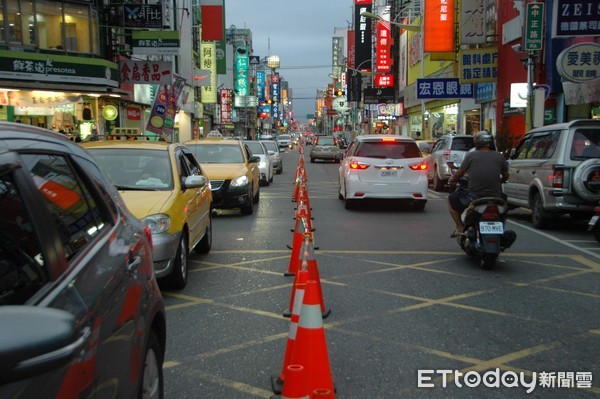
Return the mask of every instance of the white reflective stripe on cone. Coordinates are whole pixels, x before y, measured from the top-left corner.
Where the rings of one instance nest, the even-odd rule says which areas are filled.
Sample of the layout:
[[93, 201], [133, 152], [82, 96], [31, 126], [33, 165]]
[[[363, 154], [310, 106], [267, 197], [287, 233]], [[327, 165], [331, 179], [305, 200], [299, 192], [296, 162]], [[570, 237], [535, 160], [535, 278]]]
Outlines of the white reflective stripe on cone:
[[303, 304], [302, 307], [299, 322], [299, 327], [310, 329], [318, 329], [323, 328], [323, 323], [320, 304], [313, 305], [307, 304]]

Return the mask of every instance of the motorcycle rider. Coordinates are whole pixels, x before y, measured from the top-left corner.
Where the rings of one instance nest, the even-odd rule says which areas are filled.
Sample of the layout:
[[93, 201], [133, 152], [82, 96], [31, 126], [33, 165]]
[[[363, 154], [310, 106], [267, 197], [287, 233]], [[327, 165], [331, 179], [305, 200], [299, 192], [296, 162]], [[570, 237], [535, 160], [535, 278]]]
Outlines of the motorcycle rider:
[[501, 183], [505, 182], [509, 176], [507, 163], [503, 155], [492, 149], [493, 143], [493, 138], [491, 134], [486, 131], [479, 131], [474, 135], [474, 139], [476, 150], [468, 152], [464, 158], [460, 167], [449, 180], [449, 183], [457, 182], [461, 176], [468, 174], [468, 189], [456, 191], [449, 194], [448, 199], [448, 203], [450, 214], [456, 226], [454, 231], [451, 236], [453, 239], [463, 233], [464, 227], [461, 216], [464, 210], [468, 207], [469, 203], [475, 199], [483, 197], [502, 197], [502, 188]]

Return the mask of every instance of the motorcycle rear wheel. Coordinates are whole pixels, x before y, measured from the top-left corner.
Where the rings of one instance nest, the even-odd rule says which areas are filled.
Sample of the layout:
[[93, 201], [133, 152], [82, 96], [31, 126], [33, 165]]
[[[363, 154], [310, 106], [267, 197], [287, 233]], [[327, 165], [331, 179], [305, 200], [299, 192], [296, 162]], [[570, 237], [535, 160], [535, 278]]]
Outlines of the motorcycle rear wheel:
[[482, 254], [480, 260], [480, 264], [482, 268], [486, 270], [490, 270], [494, 268], [498, 254]]

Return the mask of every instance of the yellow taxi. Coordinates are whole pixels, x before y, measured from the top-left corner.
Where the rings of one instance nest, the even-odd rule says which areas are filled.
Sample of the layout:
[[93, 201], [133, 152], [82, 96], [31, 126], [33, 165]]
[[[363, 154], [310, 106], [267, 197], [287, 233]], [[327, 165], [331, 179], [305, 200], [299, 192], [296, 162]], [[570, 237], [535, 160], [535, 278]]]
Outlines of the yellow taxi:
[[180, 143], [169, 143], [161, 141], [131, 140], [104, 140], [81, 143], [81, 146], [91, 153], [119, 191], [130, 211], [150, 228], [152, 233], [154, 269], [156, 276], [173, 288], [180, 289], [186, 286], [188, 278], [188, 252], [194, 248], [201, 253], [208, 253], [212, 245], [212, 196], [209, 179], [189, 149]]
[[252, 214], [254, 204], [259, 202], [260, 194], [260, 175], [258, 163], [260, 158], [252, 154], [247, 145], [242, 140], [229, 140], [218, 137], [207, 138], [188, 141], [184, 143], [192, 152], [210, 179], [214, 207], [221, 209], [232, 209], [239, 208], [242, 214]]

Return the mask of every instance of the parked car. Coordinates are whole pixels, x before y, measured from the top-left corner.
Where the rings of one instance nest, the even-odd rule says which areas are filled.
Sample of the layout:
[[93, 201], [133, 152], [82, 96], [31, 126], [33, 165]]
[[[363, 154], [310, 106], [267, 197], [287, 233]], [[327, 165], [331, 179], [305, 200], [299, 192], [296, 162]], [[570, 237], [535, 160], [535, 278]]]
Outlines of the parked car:
[[513, 207], [523, 207], [531, 209], [533, 225], [537, 228], [545, 228], [556, 215], [569, 214], [576, 219], [589, 219], [600, 199], [600, 120], [577, 120], [570, 122], [544, 126], [529, 131], [512, 151], [508, 161], [510, 178], [502, 187], [509, 203]]
[[122, 198], [90, 154], [61, 134], [24, 124], [1, 122], [0, 127], [0, 368], [0, 397], [18, 399], [88, 398], [93, 397], [136, 398], [163, 398], [163, 365], [166, 337], [165, 307], [153, 272], [152, 237], [149, 230], [127, 208]]
[[120, 140], [103, 140], [80, 144], [93, 155], [103, 170], [108, 174], [133, 214], [152, 230], [154, 267], [156, 276], [169, 286], [178, 290], [186, 286], [188, 278], [188, 253], [194, 249], [201, 253], [209, 253], [212, 243], [212, 205], [213, 201], [208, 178], [189, 149], [181, 144], [158, 141]]
[[447, 185], [452, 173], [450, 165], [454, 164], [459, 166], [467, 152], [471, 149], [475, 147], [473, 136], [469, 135], [455, 135], [450, 134], [444, 135], [437, 139], [429, 155], [426, 159], [428, 166], [427, 170], [429, 182], [435, 191], [441, 191]]
[[291, 135], [287, 134], [281, 134], [277, 136], [277, 141], [281, 149], [282, 148], [291, 148], [292, 139]]
[[330, 136], [315, 136], [312, 144], [309, 156], [310, 156], [310, 162], [313, 163], [317, 160], [321, 160], [338, 161], [335, 157], [336, 154], [340, 152], [340, 147], [339, 147], [337, 138]]
[[260, 139], [267, 149], [270, 158], [273, 165], [274, 170], [276, 174], [281, 174], [283, 171], [283, 161], [281, 155], [281, 150], [276, 140], [266, 140]]
[[415, 140], [423, 156], [426, 157], [430, 154], [435, 143], [435, 141], [431, 140], [415, 139], [417, 140]]
[[250, 140], [246, 140], [245, 143], [248, 147], [253, 155], [258, 156], [260, 159], [258, 163], [260, 174], [260, 182], [264, 185], [268, 186], [273, 180], [274, 171], [273, 164], [269, 155], [269, 152], [264, 144], [260, 141]]
[[342, 158], [339, 170], [338, 180], [339, 198], [344, 199], [346, 209], [351, 209], [357, 203], [366, 199], [395, 199], [409, 201], [416, 210], [423, 210], [427, 202], [428, 187], [427, 180], [427, 165], [414, 139], [405, 136], [385, 135], [362, 135], [355, 138]]
[[253, 205], [260, 201], [260, 174], [258, 164], [260, 158], [252, 154], [247, 145], [242, 141], [237, 141], [213, 139], [190, 140], [185, 143], [194, 154], [208, 175], [210, 179], [214, 207], [220, 209], [230, 209], [239, 208], [242, 214], [248, 215], [253, 213]]

